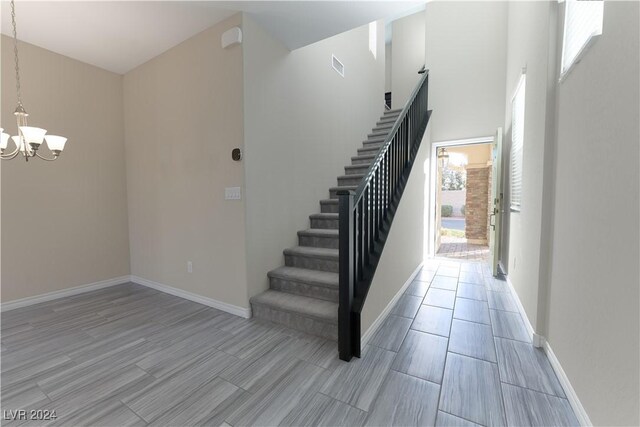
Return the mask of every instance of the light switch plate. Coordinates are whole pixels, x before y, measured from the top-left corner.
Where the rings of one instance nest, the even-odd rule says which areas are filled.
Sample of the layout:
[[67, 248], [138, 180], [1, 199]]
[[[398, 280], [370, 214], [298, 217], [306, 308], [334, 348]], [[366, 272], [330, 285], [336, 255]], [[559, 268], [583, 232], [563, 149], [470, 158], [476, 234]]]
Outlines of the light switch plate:
[[225, 200], [241, 200], [241, 188], [239, 187], [229, 187], [225, 188]]

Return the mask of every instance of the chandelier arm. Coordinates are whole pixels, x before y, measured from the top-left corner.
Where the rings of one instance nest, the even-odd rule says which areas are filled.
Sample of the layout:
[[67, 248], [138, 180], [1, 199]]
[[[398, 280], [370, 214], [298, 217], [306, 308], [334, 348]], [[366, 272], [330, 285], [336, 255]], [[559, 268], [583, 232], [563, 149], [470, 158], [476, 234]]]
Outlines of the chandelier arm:
[[16, 157], [19, 153], [19, 149], [17, 147], [14, 151], [8, 154], [4, 154], [0, 155], [0, 158], [3, 160], [10, 160]]
[[58, 156], [54, 156], [53, 158], [47, 158], [41, 155], [36, 151], [34, 155], [41, 159], [47, 161], [51, 162], [57, 160]]

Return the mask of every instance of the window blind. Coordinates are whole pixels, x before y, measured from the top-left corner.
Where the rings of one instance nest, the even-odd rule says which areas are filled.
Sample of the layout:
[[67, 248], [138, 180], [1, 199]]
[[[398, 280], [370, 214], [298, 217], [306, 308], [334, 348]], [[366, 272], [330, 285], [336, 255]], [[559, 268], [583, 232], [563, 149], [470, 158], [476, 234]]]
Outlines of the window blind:
[[567, 0], [566, 3], [564, 25], [564, 30], [561, 72], [565, 73], [579, 57], [581, 53], [586, 47], [593, 36], [602, 34], [604, 1], [600, 0]]
[[523, 74], [519, 82], [512, 101], [512, 128], [511, 163], [510, 179], [511, 177], [510, 188], [510, 208], [517, 211], [521, 210], [522, 196], [523, 154], [524, 131], [526, 75]]

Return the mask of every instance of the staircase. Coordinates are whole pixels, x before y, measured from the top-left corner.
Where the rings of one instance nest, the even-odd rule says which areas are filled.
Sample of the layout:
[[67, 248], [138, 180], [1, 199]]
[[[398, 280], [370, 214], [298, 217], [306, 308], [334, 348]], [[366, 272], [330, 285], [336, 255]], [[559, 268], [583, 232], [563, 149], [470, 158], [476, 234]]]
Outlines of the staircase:
[[269, 272], [270, 289], [250, 299], [254, 316], [284, 325], [314, 335], [334, 340], [338, 338], [339, 257], [338, 252], [338, 190], [355, 190], [362, 180], [400, 113], [400, 109], [386, 111], [355, 156], [351, 158], [351, 165], [345, 166], [345, 174], [337, 178], [337, 186], [329, 189], [329, 199], [320, 200], [320, 212], [310, 215], [310, 229], [298, 231], [299, 245], [284, 250], [285, 265]]

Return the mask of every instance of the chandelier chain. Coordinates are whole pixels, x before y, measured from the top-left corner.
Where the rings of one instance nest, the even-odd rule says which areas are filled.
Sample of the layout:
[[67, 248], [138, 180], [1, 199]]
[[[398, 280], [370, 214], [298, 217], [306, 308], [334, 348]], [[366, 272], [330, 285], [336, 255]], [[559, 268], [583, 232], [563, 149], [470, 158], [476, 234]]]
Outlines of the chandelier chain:
[[[25, 110], [22, 103], [18, 47], [17, 28], [16, 21], [15, 0], [10, 0], [11, 12], [11, 20], [13, 33], [16, 88], [17, 99], [18, 103], [14, 113], [17, 126], [17, 135], [12, 137], [1, 129], [0, 152], [0, 160], [11, 160], [22, 154], [25, 160], [36, 157], [46, 161], [52, 161], [57, 160], [64, 149], [67, 138], [55, 135], [45, 135], [48, 130], [36, 127], [28, 126], [27, 119], [28, 114]], [[52, 157], [48, 157], [37, 152], [45, 140]], [[13, 140], [16, 148], [11, 152], [4, 154], [9, 140]]]
[[11, 0], [11, 14], [13, 31], [14, 47], [14, 59], [15, 65], [16, 85], [17, 97], [19, 106], [22, 106], [21, 90], [20, 79], [19, 67], [18, 48], [17, 31], [16, 27], [15, 12], [15, 4], [14, 0]]

